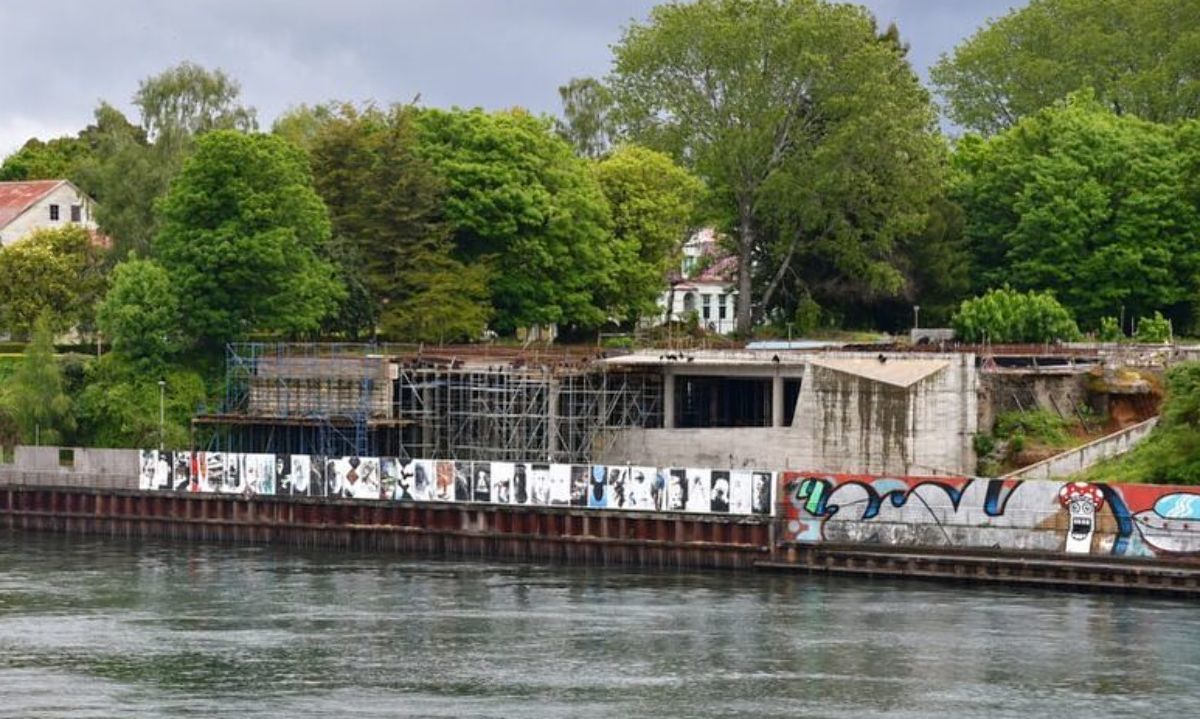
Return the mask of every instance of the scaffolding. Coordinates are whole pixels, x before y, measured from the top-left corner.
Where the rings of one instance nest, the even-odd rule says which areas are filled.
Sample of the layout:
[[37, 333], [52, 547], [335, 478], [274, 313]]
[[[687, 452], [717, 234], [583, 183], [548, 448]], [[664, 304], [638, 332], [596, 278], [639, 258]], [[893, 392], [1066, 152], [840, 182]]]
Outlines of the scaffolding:
[[663, 426], [663, 382], [658, 371], [611, 368], [577, 352], [552, 354], [506, 350], [494, 353], [476, 348], [458, 348], [456, 355], [430, 355], [418, 347], [364, 345], [270, 344], [229, 344], [226, 357], [226, 394], [219, 413], [197, 415], [194, 426], [207, 432], [202, 446], [214, 451], [291, 453], [330, 456], [391, 456], [464, 460], [590, 462], [623, 430]]

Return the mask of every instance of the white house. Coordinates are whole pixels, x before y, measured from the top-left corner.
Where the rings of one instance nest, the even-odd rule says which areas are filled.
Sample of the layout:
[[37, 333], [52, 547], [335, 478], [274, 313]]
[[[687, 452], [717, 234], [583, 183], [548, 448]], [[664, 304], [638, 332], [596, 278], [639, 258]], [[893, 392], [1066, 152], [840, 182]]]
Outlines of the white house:
[[39, 229], [63, 227], [72, 224], [81, 225], [94, 233], [97, 229], [94, 217], [92, 200], [68, 180], [38, 180], [40, 181], [0, 182], [0, 246], [7, 246]]
[[711, 228], [705, 228], [693, 235], [683, 246], [683, 259], [679, 272], [668, 276], [668, 288], [661, 296], [658, 303], [666, 321], [686, 321], [694, 314], [701, 326], [711, 331], [724, 334], [733, 332], [736, 328], [737, 274], [737, 258], [727, 253], [720, 247], [718, 234]]

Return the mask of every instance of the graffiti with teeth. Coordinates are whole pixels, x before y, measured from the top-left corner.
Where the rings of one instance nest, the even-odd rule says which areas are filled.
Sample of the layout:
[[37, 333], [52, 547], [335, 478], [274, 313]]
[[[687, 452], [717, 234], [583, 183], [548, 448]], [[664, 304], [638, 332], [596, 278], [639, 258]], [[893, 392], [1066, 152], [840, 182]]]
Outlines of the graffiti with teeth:
[[1143, 485], [1118, 485], [946, 477], [896, 477], [790, 472], [782, 472], [779, 481], [786, 542], [869, 543], [918, 547], [954, 547], [1140, 556], [1200, 554], [1200, 489]]

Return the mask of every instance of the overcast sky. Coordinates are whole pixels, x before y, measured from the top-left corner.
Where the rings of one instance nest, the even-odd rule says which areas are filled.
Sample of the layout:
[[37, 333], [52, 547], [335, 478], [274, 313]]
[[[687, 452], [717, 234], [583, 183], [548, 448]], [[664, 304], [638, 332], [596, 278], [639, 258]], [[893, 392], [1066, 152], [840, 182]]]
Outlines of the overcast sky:
[[[425, 105], [499, 108], [520, 105], [538, 112], [558, 112], [557, 86], [574, 76], [605, 74], [610, 62], [609, 47], [631, 21], [644, 19], [655, 0], [191, 0], [62, 0], [52, 3], [29, 0], [0, 0], [0, 65], [8, 70], [0, 95], [0, 158], [19, 147], [27, 138], [73, 134], [87, 124], [100, 98], [115, 104], [136, 120], [128, 103], [139, 81], [185, 59], [224, 69], [242, 83], [244, 102], [257, 108], [263, 128], [290, 105], [331, 99], [407, 101], [419, 94]], [[911, 58], [923, 77], [929, 65], [991, 17], [998, 17], [1026, 0], [863, 0], [883, 24], [895, 20], [911, 47]]]

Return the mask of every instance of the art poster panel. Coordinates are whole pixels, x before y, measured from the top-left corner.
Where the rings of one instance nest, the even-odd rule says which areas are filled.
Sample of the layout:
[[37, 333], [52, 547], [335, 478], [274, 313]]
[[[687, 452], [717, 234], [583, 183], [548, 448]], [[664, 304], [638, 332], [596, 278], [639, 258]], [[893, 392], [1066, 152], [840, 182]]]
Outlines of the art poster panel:
[[570, 501], [570, 464], [552, 464], [549, 469], [550, 481], [550, 504], [557, 506], [568, 506]]
[[654, 476], [653, 483], [651, 487], [651, 498], [653, 510], [657, 512], [667, 511], [668, 505], [668, 496], [669, 476], [667, 468], [646, 468], [654, 470]]
[[191, 481], [189, 487], [189, 492], [215, 492], [216, 488], [210, 481], [208, 473], [208, 467], [206, 453], [201, 451], [197, 451], [190, 454], [191, 469], [190, 474]]
[[730, 473], [730, 514], [747, 515], [751, 514], [752, 504], [752, 472], [748, 470], [734, 470]]
[[191, 470], [192, 466], [191, 457], [191, 452], [180, 451], [172, 453], [172, 461], [171, 486], [174, 491], [185, 492], [190, 490], [191, 482]]
[[454, 469], [454, 501], [467, 502], [471, 501], [472, 493], [471, 462], [459, 461], [453, 463]]
[[530, 465], [523, 463], [516, 463], [513, 468], [512, 489], [512, 499], [511, 503], [517, 505], [525, 505], [529, 504], [531, 499], [530, 494]]
[[401, 459], [397, 457], [381, 457], [380, 462], [380, 480], [382, 497], [398, 501], [412, 501], [411, 490], [411, 476], [406, 477]]
[[507, 505], [512, 502], [512, 482], [514, 474], [514, 464], [509, 462], [491, 462], [491, 501], [496, 504]]
[[590, 474], [587, 497], [587, 506], [590, 508], [604, 508], [608, 506], [607, 476], [607, 467], [603, 465], [592, 465]]
[[550, 465], [545, 463], [534, 463], [529, 465], [528, 479], [529, 491], [529, 504], [536, 506], [549, 506], [551, 502], [551, 488]]
[[626, 492], [627, 508], [639, 511], [655, 511], [653, 495], [654, 484], [657, 478], [657, 471], [656, 467], [636, 466], [627, 467]]
[[275, 475], [276, 471], [275, 454], [243, 454], [241, 461], [242, 467], [243, 483], [247, 492], [256, 495], [271, 496], [275, 494]]
[[608, 507], [615, 509], [629, 509], [628, 492], [628, 467], [623, 465], [609, 465], [608, 470], [608, 490], [609, 496]]
[[712, 470], [710, 480], [709, 511], [713, 513], [724, 514], [730, 513], [731, 480], [729, 471], [721, 470]]
[[687, 469], [673, 468], [668, 471], [669, 480], [668, 485], [668, 510], [673, 511], [686, 511], [688, 502], [689, 488]]
[[359, 457], [358, 479], [353, 488], [353, 498], [360, 499], [380, 500], [382, 496], [380, 462], [379, 458], [373, 457]]
[[752, 514], [764, 516], [774, 516], [773, 496], [774, 492], [774, 472], [754, 471], [752, 475]]
[[312, 475], [312, 458], [307, 455], [279, 455], [277, 461], [277, 490], [280, 495], [301, 496], [309, 496]]
[[412, 460], [403, 466], [402, 473], [407, 477], [411, 475], [409, 490], [414, 501], [425, 502], [435, 500], [435, 477], [434, 462], [429, 460]]
[[492, 502], [491, 482], [492, 466], [491, 462], [476, 461], [471, 464], [471, 500], [475, 502], [488, 503]]
[[571, 498], [570, 505], [576, 507], [584, 507], [589, 506], [588, 504], [590, 493], [591, 467], [588, 465], [572, 465], [571, 470]]
[[436, 479], [434, 497], [435, 501], [446, 502], [451, 502], [455, 501], [455, 463], [448, 461], [436, 461]]
[[244, 490], [241, 472], [240, 455], [236, 453], [218, 453], [221, 480], [219, 492], [227, 494], [241, 494]]
[[169, 473], [169, 464], [164, 467], [160, 466], [160, 453], [155, 450], [141, 450], [139, 457], [139, 489], [146, 490], [154, 490], [166, 484]]
[[706, 469], [687, 468], [688, 492], [686, 504], [686, 511], [696, 513], [708, 513], [710, 509], [710, 471]]
[[332, 461], [329, 457], [322, 455], [313, 455], [310, 457], [311, 463], [311, 470], [308, 489], [308, 496], [315, 497], [326, 497], [332, 495], [331, 486], [333, 479], [333, 474], [331, 466]]

